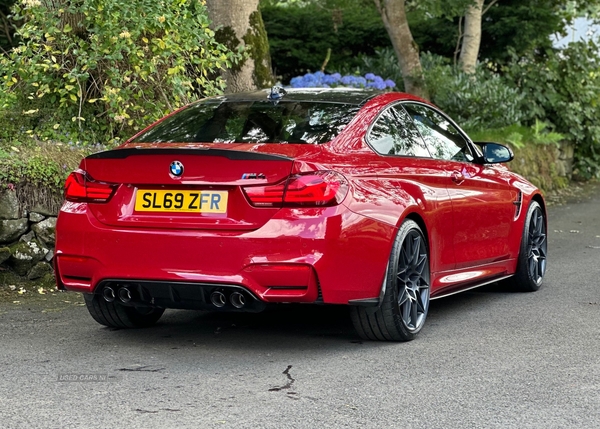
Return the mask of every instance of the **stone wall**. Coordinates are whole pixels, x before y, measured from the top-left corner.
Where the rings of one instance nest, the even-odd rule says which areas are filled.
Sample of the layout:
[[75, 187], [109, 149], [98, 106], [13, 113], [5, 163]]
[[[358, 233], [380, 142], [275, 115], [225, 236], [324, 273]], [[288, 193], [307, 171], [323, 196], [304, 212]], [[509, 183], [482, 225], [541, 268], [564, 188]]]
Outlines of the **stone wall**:
[[526, 178], [539, 188], [546, 193], [551, 193], [567, 186], [571, 178], [573, 170], [573, 163], [574, 149], [572, 144], [564, 142], [559, 145], [550, 144], [546, 145], [526, 145], [522, 148], [512, 148], [515, 154], [515, 159], [508, 165], [510, 169]]
[[56, 216], [57, 212], [53, 204], [37, 204], [30, 210], [24, 207], [23, 200], [17, 196], [21, 193], [13, 188], [0, 190], [0, 269], [10, 269], [20, 276], [33, 280], [39, 279], [52, 272], [52, 262], [55, 237]]

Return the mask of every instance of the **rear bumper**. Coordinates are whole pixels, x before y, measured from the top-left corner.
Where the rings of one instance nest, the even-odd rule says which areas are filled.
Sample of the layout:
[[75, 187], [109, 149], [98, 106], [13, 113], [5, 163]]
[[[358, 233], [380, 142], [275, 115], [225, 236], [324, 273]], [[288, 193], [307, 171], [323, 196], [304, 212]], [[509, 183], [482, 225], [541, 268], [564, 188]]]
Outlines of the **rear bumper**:
[[238, 285], [174, 282], [123, 280], [110, 279], [99, 282], [95, 292], [100, 298], [110, 302], [117, 301], [122, 305], [140, 307], [150, 307], [223, 311], [259, 312], [265, 309], [266, 303], [258, 298], [248, 290]]
[[157, 282], [163, 285], [196, 285], [200, 288], [224, 285], [242, 288], [261, 302], [317, 302], [345, 304], [349, 301], [378, 297], [396, 228], [354, 213], [343, 206], [314, 209], [282, 209], [258, 230], [250, 231], [176, 230], [106, 226], [96, 219], [85, 203], [64, 203], [57, 221], [55, 263], [59, 288], [93, 294], [100, 283], [112, 280], [138, 282]]

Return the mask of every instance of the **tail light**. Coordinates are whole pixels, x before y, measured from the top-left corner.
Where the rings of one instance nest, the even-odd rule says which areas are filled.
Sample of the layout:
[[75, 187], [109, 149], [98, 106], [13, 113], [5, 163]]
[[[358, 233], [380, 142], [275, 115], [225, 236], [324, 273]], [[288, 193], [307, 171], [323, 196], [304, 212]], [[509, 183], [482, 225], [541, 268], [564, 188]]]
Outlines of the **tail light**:
[[112, 196], [118, 185], [94, 181], [85, 171], [78, 169], [70, 174], [66, 181], [64, 189], [65, 191], [65, 199], [69, 201], [78, 202], [88, 202], [103, 203], [108, 201]]
[[342, 175], [332, 171], [319, 171], [306, 174], [291, 175], [286, 181], [274, 185], [245, 187], [244, 191], [252, 205], [259, 207], [270, 207], [285, 206], [289, 207], [306, 206], [310, 207], [338, 205], [342, 202], [348, 191], [348, 182]]

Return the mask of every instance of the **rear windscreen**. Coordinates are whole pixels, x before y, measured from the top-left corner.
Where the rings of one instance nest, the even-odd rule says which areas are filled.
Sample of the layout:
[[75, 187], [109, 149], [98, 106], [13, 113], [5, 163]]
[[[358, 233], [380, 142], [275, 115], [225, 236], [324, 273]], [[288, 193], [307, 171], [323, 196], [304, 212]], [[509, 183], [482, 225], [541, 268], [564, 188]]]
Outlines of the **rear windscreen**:
[[339, 134], [361, 108], [357, 105], [336, 103], [294, 102], [283, 101], [276, 103], [269, 101], [230, 102], [216, 101], [208, 101], [194, 104], [159, 123], [136, 138], [135, 142], [175, 142], [254, 143], [296, 143], [319, 144], [329, 141]]

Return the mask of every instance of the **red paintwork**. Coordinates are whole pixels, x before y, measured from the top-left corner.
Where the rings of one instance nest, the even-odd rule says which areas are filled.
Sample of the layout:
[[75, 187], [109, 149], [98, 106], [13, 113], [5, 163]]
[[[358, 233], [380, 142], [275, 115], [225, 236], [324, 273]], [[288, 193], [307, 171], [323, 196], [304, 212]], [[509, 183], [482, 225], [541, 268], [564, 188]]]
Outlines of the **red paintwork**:
[[[544, 204], [540, 192], [526, 180], [501, 166], [487, 166], [422, 158], [381, 156], [368, 147], [364, 139], [367, 129], [384, 106], [399, 100], [422, 100], [406, 94], [387, 93], [370, 100], [338, 137], [324, 145], [262, 144], [138, 144], [132, 139], [120, 147], [197, 148], [207, 147], [238, 151], [285, 155], [294, 161], [232, 161], [225, 158], [163, 155], [133, 156], [126, 159], [84, 159], [79, 167], [96, 180], [121, 184], [108, 204], [65, 202], [58, 217], [56, 247], [57, 282], [60, 288], [90, 293], [102, 279], [129, 279], [224, 283], [242, 285], [266, 302], [315, 302], [320, 287], [324, 303], [346, 304], [351, 300], [375, 298], [379, 296], [393, 240], [400, 224], [409, 216], [423, 224], [430, 247], [431, 296], [441, 295], [488, 279], [514, 273], [528, 204], [534, 197]], [[253, 208], [240, 189], [241, 185], [275, 183], [291, 174], [318, 170], [335, 170], [349, 181], [349, 193], [340, 205], [321, 208]], [[155, 188], [160, 185], [169, 188], [208, 188], [230, 190], [228, 213], [224, 215], [161, 214], [134, 213], [134, 188]], [[186, 165], [185, 179], [169, 178], [167, 167], [176, 158]], [[242, 173], [260, 171], [267, 179], [240, 180]], [[519, 216], [515, 218], [518, 191], [522, 192], [523, 203]], [[294, 286], [298, 289], [280, 289], [275, 287]], [[453, 180], [453, 175], [460, 175], [460, 181]]]

